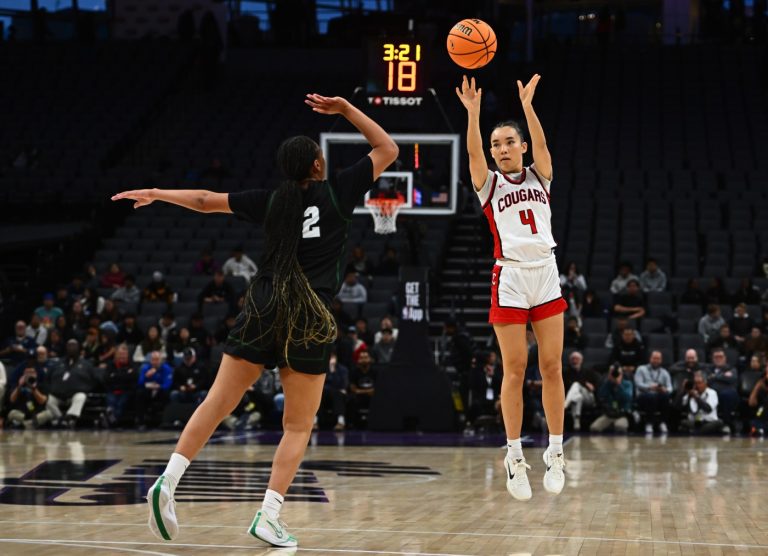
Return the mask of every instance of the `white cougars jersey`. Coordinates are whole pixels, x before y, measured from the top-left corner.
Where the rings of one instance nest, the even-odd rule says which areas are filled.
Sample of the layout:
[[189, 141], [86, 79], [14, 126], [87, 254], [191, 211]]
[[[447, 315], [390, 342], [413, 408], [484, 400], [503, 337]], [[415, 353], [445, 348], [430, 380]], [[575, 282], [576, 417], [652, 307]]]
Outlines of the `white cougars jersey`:
[[507, 174], [489, 171], [486, 181], [477, 193], [490, 226], [494, 241], [494, 257], [503, 265], [531, 267], [542, 266], [554, 261], [554, 249], [557, 245], [554, 240], [551, 227], [550, 182], [538, 174], [533, 166], [523, 168], [520, 174]]

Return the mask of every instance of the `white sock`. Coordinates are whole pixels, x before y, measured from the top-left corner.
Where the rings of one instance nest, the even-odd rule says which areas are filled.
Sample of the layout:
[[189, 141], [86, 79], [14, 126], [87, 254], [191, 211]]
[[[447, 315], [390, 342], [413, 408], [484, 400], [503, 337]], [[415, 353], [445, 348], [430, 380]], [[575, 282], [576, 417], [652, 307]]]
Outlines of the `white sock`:
[[163, 475], [167, 477], [172, 494], [173, 493], [190, 462], [186, 457], [178, 453], [173, 453], [168, 463]]
[[507, 457], [513, 460], [523, 459], [522, 445], [520, 437], [517, 439], [507, 439], [507, 450], [508, 448]]
[[563, 435], [555, 435], [549, 434], [549, 446], [548, 450], [553, 454], [559, 454], [563, 453]]
[[265, 495], [262, 507], [262, 509], [271, 519], [277, 519], [284, 501], [284, 497], [274, 490], [267, 489]]

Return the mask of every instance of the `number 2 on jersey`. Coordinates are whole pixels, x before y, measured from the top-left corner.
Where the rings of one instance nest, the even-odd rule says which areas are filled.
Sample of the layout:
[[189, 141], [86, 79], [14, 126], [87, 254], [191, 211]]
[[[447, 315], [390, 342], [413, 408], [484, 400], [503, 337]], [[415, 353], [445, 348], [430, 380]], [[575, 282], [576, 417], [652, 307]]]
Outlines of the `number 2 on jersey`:
[[305, 219], [303, 225], [302, 238], [307, 239], [320, 237], [320, 227], [318, 224], [320, 216], [319, 208], [316, 206], [309, 206], [304, 212]]
[[533, 211], [530, 209], [519, 212], [520, 218], [523, 225], [527, 225], [531, 227], [532, 234], [536, 234], [538, 233]]

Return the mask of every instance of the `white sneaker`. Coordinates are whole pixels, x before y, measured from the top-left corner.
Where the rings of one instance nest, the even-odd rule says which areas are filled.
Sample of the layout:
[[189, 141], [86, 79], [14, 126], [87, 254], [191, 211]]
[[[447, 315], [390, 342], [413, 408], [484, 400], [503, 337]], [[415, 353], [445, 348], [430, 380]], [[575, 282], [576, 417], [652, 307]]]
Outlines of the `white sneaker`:
[[543, 482], [543, 486], [547, 492], [557, 495], [562, 491], [565, 481], [564, 470], [565, 464], [563, 453], [551, 454], [548, 449], [544, 451], [543, 459], [547, 469], [544, 475]]
[[256, 514], [252, 523], [248, 531], [249, 534], [262, 541], [277, 547], [296, 547], [298, 544], [297, 539], [288, 533], [285, 523], [279, 519], [271, 519], [263, 510], [259, 510]]
[[150, 529], [155, 536], [164, 540], [172, 540], [178, 535], [179, 529], [178, 523], [175, 512], [175, 502], [168, 483], [168, 479], [162, 474], [149, 490], [147, 496], [147, 500], [149, 508], [149, 517], [148, 524]]
[[654, 432], [652, 424], [649, 423], [645, 425], [645, 434], [648, 435], [653, 435]]
[[668, 428], [666, 423], [665, 422], [661, 422], [659, 425], [659, 429], [661, 434], [666, 435], [664, 434], [668, 434]]
[[506, 486], [508, 491], [516, 500], [525, 501], [531, 499], [532, 495], [531, 488], [527, 476], [527, 470], [532, 468], [526, 463], [525, 458], [512, 460], [508, 457], [504, 457], [504, 463], [507, 474]]

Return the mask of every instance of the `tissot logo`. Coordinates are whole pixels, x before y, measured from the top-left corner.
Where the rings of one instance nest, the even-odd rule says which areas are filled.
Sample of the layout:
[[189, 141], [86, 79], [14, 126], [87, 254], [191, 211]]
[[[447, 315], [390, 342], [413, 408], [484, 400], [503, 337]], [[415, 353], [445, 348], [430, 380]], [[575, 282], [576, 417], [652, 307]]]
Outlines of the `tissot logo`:
[[[101, 475], [110, 475], [109, 470], [119, 464], [121, 460], [105, 459], [101, 460], [70, 461], [52, 460], [44, 462], [20, 477], [0, 480], [0, 504], [62, 506], [127, 505], [144, 503], [147, 491], [165, 468], [165, 460], [145, 459], [142, 463], [128, 466], [119, 476], [107, 480]], [[271, 462], [195, 461], [190, 465], [175, 492], [176, 502], [246, 502], [261, 501], [269, 479]], [[315, 472], [327, 472], [346, 477], [380, 477], [399, 474], [416, 475], [439, 475], [428, 467], [408, 466], [395, 466], [382, 462], [327, 460], [303, 462], [285, 497], [286, 501], [329, 502]]]
[[386, 96], [370, 96], [372, 97], [367, 97], [369, 105], [380, 106], [382, 105], [387, 106], [420, 106], [424, 97]]

